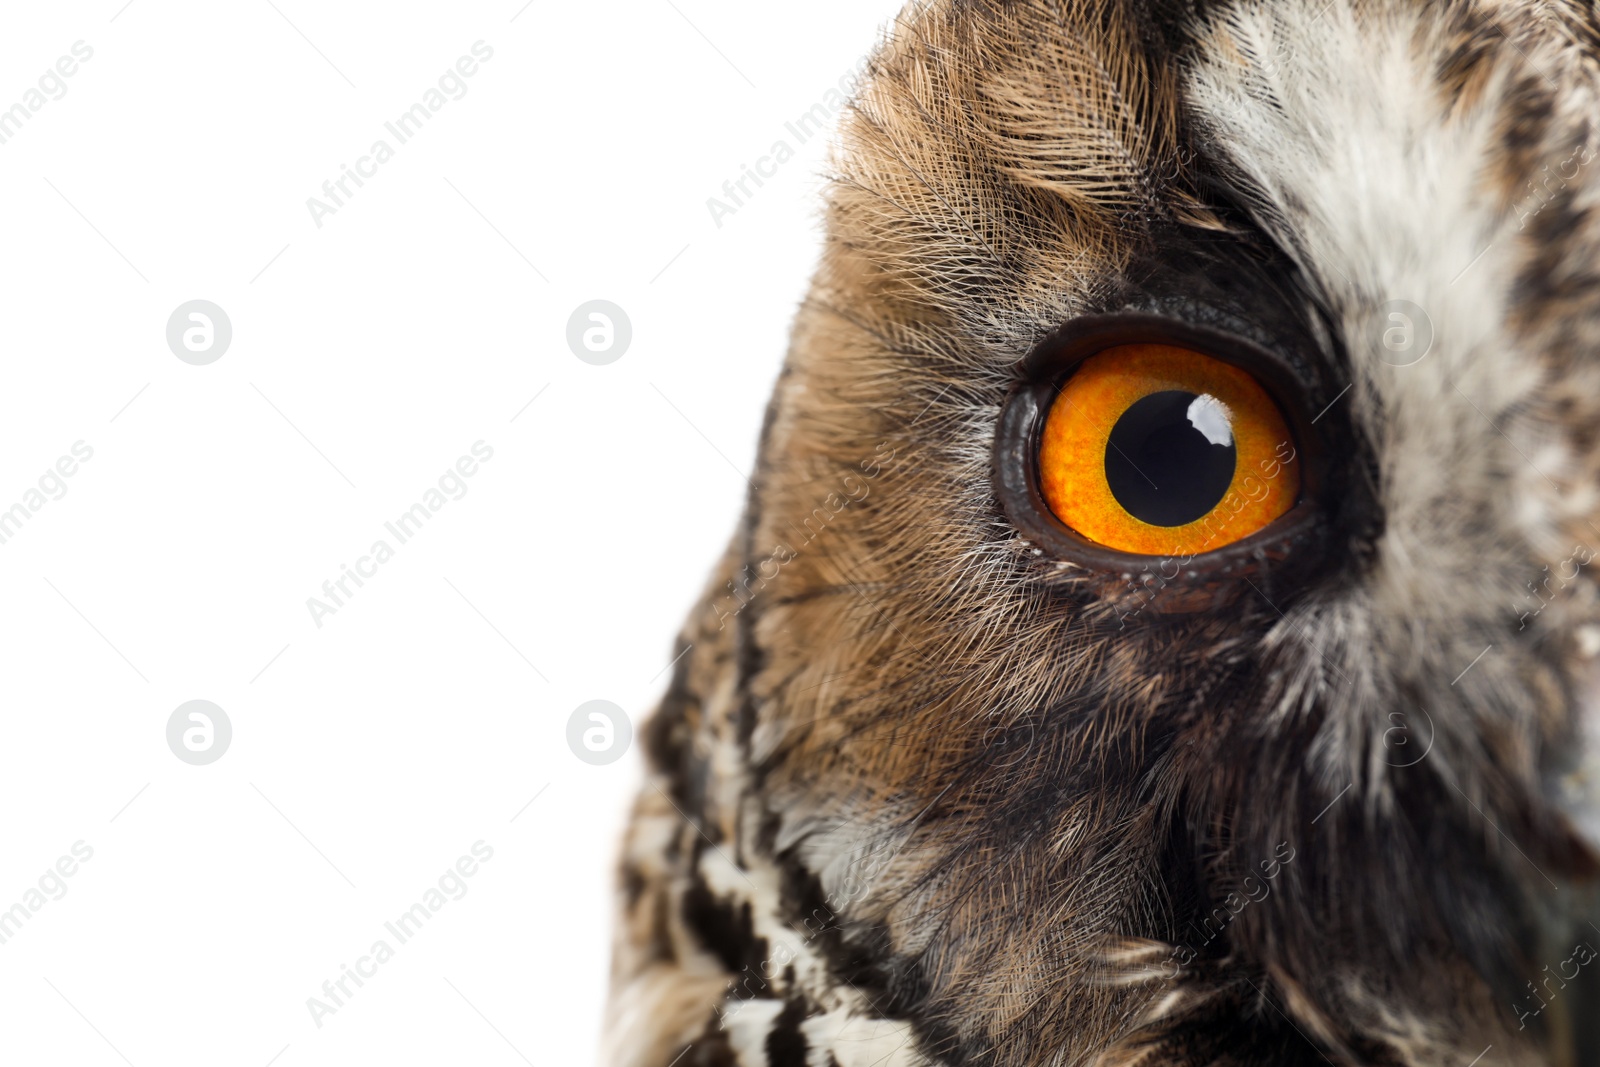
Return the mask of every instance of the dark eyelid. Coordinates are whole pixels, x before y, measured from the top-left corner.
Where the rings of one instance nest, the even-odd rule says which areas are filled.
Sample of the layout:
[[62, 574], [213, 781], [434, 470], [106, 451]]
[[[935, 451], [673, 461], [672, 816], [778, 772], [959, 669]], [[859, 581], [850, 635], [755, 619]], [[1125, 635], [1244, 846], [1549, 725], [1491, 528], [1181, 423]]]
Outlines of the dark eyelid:
[[1048, 377], [1060, 381], [1072, 367], [1103, 349], [1117, 345], [1146, 343], [1172, 345], [1198, 351], [1240, 367], [1256, 377], [1281, 405], [1300, 400], [1311, 403], [1308, 385], [1293, 363], [1266, 346], [1232, 332], [1163, 315], [1134, 311], [1079, 316], [1064, 324], [1038, 342], [1022, 361], [1023, 374], [1033, 381]]

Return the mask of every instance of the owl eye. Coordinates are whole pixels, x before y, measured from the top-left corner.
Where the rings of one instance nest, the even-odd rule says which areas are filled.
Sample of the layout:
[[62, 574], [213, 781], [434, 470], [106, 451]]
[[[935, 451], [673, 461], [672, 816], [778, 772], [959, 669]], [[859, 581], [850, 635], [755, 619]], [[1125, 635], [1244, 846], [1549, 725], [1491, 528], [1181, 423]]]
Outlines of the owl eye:
[[[1195, 322], [1137, 310], [1077, 316], [1041, 338], [1017, 365], [1019, 380], [998, 413], [992, 483], [1004, 517], [1041, 566], [1032, 572], [1044, 583], [1091, 594], [1118, 611], [1159, 614], [1216, 611], [1259, 589], [1292, 590], [1332, 559], [1347, 524], [1369, 522], [1362, 500], [1329, 457], [1354, 454], [1356, 446], [1336, 402], [1343, 393], [1297, 319], [1265, 306], [1248, 324], [1231, 313], [1198, 307]], [[1244, 333], [1273, 338], [1269, 346]]]
[[1080, 363], [1062, 385], [1050, 408], [1038, 441], [1038, 488], [1055, 517], [1085, 539], [1115, 551], [1144, 555], [1191, 556], [1226, 546], [1260, 531], [1293, 508], [1300, 496], [1301, 477], [1295, 440], [1278, 406], [1252, 375], [1238, 367], [1182, 346], [1149, 343], [1119, 345], [1102, 350]]

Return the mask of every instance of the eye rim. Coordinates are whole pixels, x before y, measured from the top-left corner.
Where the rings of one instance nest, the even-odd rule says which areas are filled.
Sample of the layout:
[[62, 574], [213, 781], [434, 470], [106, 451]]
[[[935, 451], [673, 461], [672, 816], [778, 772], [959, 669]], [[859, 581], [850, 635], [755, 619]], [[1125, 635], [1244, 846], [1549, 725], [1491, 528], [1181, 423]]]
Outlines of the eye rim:
[[1236, 594], [1246, 580], [1281, 578], [1316, 560], [1325, 537], [1323, 498], [1326, 471], [1324, 442], [1310, 419], [1310, 391], [1301, 378], [1284, 359], [1257, 342], [1223, 330], [1147, 312], [1084, 315], [1069, 321], [1037, 343], [1020, 364], [1025, 380], [1013, 390], [1003, 407], [996, 434], [995, 483], [1003, 513], [1020, 535], [1055, 558], [1075, 564], [1101, 579], [1102, 592], [1137, 591], [1130, 581], [1153, 565], [1167, 564], [1178, 557], [1129, 553], [1090, 541], [1057, 518], [1042, 494], [1039, 458], [1040, 435], [1061, 385], [1082, 362], [1106, 349], [1129, 344], [1160, 344], [1178, 346], [1234, 366], [1253, 376], [1280, 410], [1291, 432], [1301, 464], [1300, 497], [1288, 511], [1260, 530], [1237, 541], [1191, 556], [1170, 578], [1162, 567], [1160, 593], [1149, 603], [1152, 610], [1183, 612], [1216, 607]]

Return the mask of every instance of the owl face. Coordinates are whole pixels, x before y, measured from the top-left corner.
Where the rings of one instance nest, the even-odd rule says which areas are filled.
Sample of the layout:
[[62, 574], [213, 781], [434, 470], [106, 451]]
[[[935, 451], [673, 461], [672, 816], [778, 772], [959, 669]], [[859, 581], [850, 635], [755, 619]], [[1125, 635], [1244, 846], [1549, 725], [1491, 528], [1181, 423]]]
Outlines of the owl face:
[[841, 132], [827, 214], [828, 245], [770, 408], [747, 517], [683, 639], [690, 649], [649, 735], [652, 769], [626, 850], [615, 1009], [632, 1022], [617, 1062], [987, 1064], [1573, 1064], [1600, 1058], [1595, 909], [1600, 611], [1591, 562], [1600, 546], [1599, 24], [1587, 6], [1504, 2], [946, 3], [906, 11]]

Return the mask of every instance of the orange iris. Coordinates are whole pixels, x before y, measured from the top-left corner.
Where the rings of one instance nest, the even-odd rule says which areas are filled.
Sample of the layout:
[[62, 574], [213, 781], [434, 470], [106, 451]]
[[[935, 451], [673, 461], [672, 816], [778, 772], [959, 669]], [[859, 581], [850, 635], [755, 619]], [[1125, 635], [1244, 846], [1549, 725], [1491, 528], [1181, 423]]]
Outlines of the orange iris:
[[1232, 365], [1188, 349], [1158, 344], [1132, 344], [1108, 348], [1084, 361], [1064, 384], [1046, 419], [1039, 451], [1041, 489], [1055, 515], [1080, 535], [1108, 548], [1137, 554], [1187, 556], [1219, 548], [1257, 532], [1292, 508], [1300, 492], [1300, 472], [1293, 438], [1276, 404], [1251, 375]]

